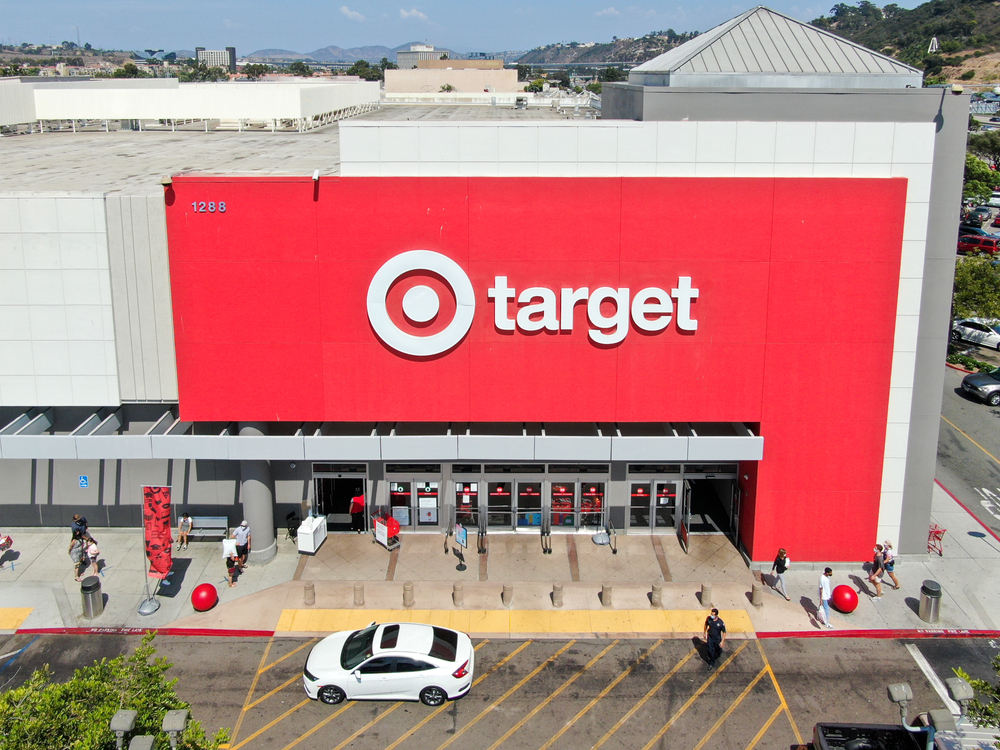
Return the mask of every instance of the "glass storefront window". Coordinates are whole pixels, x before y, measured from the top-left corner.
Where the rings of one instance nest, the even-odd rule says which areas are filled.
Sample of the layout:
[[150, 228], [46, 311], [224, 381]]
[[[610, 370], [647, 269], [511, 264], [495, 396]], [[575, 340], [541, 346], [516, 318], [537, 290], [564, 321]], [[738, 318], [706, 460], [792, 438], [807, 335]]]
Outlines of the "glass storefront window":
[[631, 528], [649, 528], [651, 525], [651, 506], [652, 502], [651, 493], [651, 486], [647, 483], [632, 483], [630, 497], [630, 513], [629, 524]]
[[551, 527], [576, 527], [575, 500], [575, 483], [552, 483], [551, 488]]
[[603, 515], [605, 496], [605, 483], [584, 482], [581, 497], [581, 525], [599, 527], [604, 525]]
[[438, 521], [438, 482], [421, 482], [417, 484], [418, 525], [437, 525]]
[[478, 483], [474, 482], [468, 483], [462, 483], [460, 482], [456, 484], [456, 522], [468, 527], [478, 527]]
[[392, 517], [403, 527], [411, 525], [410, 513], [411, 509], [411, 499], [412, 495], [410, 482], [394, 482], [390, 482], [390, 504]]
[[492, 527], [503, 527], [510, 528], [512, 524], [512, 505], [511, 482], [489, 482], [488, 487], [488, 525]]
[[676, 506], [676, 483], [672, 482], [657, 482], [656, 487], [655, 523], [658, 528], [663, 527], [669, 528], [675, 526], [674, 517]]
[[519, 483], [517, 499], [517, 526], [541, 526], [541, 483], [535, 482]]

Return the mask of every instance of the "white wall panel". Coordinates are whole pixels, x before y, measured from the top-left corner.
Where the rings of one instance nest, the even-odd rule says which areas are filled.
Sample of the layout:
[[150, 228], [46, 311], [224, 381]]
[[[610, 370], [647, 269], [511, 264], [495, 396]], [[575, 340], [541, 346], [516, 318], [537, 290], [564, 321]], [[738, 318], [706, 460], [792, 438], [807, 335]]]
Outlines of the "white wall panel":
[[33, 122], [37, 119], [35, 112], [35, 104], [33, 90], [29, 85], [22, 84], [18, 79], [0, 81], [0, 125], [5, 126]]

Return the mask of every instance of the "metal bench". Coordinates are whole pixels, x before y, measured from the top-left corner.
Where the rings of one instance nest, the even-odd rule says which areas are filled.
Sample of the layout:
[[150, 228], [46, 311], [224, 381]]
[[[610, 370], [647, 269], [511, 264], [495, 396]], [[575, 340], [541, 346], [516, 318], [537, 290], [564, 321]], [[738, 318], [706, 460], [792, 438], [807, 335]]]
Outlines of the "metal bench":
[[191, 516], [192, 524], [192, 529], [189, 533], [189, 538], [214, 537], [220, 537], [224, 539], [229, 536], [228, 517], [222, 516]]

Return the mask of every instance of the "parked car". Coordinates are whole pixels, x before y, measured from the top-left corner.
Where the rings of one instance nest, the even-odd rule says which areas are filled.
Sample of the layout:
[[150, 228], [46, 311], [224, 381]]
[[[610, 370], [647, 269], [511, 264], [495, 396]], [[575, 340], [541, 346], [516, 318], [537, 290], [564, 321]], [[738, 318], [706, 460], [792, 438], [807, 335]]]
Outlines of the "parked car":
[[1000, 227], [1000, 213], [998, 213], [991, 223], [991, 226], [996, 227]]
[[982, 401], [991, 406], [1000, 406], [1000, 367], [988, 372], [971, 373], [962, 380], [962, 388], [964, 392]]
[[960, 224], [959, 229], [959, 236], [970, 235], [992, 237], [998, 236], [984, 229], [966, 224]]
[[992, 216], [992, 210], [987, 206], [979, 206], [971, 211], [966, 222], [975, 225], [977, 221], [980, 226], [990, 220]]
[[407, 623], [372, 624], [362, 630], [336, 632], [314, 646], [307, 658], [303, 673], [305, 692], [309, 698], [333, 705], [346, 700], [419, 700], [429, 706], [437, 706], [466, 694], [472, 685], [475, 655], [469, 635], [445, 628], [423, 624]]
[[977, 253], [985, 253], [993, 255], [1000, 251], [1000, 237], [991, 236], [965, 235], [958, 238], [957, 251], [960, 254]]
[[1000, 322], [977, 318], [957, 319], [952, 326], [952, 339], [956, 341], [964, 340], [979, 345], [1000, 350]]

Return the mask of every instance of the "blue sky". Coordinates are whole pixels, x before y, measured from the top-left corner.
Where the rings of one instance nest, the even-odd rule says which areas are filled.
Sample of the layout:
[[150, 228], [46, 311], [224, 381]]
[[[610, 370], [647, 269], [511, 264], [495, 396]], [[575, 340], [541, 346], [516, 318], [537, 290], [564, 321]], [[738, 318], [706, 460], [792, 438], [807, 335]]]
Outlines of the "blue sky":
[[[612, 36], [625, 37], [671, 28], [677, 31], [704, 31], [749, 9], [756, 0], [737, 5], [729, 0], [705, 0], [696, 3], [652, 2], [641, 0], [507, 0], [498, 3], [475, 0], [238, 0], [45, 0], [38, 2], [1, 1], [0, 36], [4, 43], [60, 43], [64, 40], [89, 42], [96, 47], [127, 49], [161, 48], [166, 50], [236, 46], [239, 55], [267, 47], [307, 52], [330, 45], [346, 48], [368, 45], [398, 46], [415, 40], [464, 52], [527, 49], [554, 42], [607, 42]], [[805, 22], [828, 12], [836, 0], [774, 0], [767, 6]], [[920, 4], [915, 0], [903, 0], [900, 5], [908, 9]]]

